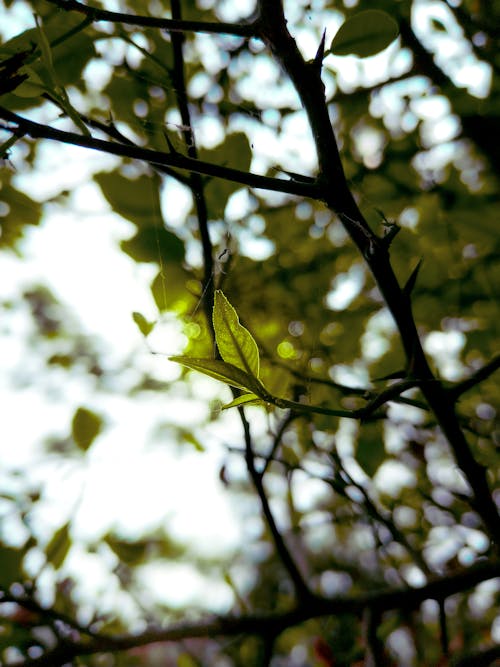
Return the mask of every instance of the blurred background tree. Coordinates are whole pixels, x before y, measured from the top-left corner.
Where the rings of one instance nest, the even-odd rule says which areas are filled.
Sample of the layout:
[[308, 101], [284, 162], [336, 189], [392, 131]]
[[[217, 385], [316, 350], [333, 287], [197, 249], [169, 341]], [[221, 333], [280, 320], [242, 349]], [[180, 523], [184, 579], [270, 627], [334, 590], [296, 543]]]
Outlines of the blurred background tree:
[[[228, 2], [168, 0], [81, 4], [75, 0], [3, 1], [0, 54], [1, 199], [3, 416], [0, 485], [0, 652], [5, 665], [353, 665], [488, 665], [500, 660], [498, 598], [498, 381], [498, 199], [500, 112], [500, 2], [469, 1], [285, 2], [274, 0]], [[259, 346], [261, 379], [268, 391], [290, 403], [220, 411], [238, 393], [168, 361], [158, 352], [214, 360], [213, 302], [215, 289], [222, 289]], [[41, 272], [32, 271], [35, 258], [42, 256]], [[198, 597], [188, 594], [198, 581]]]

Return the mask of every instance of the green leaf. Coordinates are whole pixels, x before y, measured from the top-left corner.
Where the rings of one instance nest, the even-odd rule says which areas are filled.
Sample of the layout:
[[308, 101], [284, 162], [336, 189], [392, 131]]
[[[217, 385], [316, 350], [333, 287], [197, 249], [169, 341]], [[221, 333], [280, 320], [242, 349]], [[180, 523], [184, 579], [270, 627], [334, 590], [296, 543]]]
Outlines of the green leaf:
[[259, 353], [257, 344], [250, 332], [240, 324], [238, 315], [221, 290], [216, 290], [213, 311], [213, 322], [218, 350], [224, 361], [237, 367], [256, 378], [259, 378]]
[[[244, 171], [249, 171], [252, 158], [252, 154], [247, 137], [244, 133], [238, 132], [227, 136], [222, 144], [211, 150], [200, 150], [199, 155], [200, 159], [220, 165], [235, 168]], [[204, 189], [207, 205], [209, 212], [212, 217], [222, 217], [229, 197], [242, 187], [240, 184], [231, 182], [224, 179], [214, 178], [209, 181]]]
[[112, 535], [106, 535], [104, 540], [122, 562], [130, 566], [137, 565], [143, 562], [146, 558], [149, 544], [148, 540], [140, 540], [134, 541], [122, 540]]
[[0, 217], [0, 247], [7, 247], [14, 248], [23, 235], [26, 225], [38, 225], [41, 218], [41, 204], [33, 200], [21, 191], [15, 189], [7, 183], [7, 178], [5, 178], [1, 192], [3, 202], [7, 203], [9, 208], [7, 214]]
[[231, 386], [252, 392], [260, 396], [264, 389], [258, 379], [247, 373], [230, 363], [220, 360], [200, 359], [182, 356], [170, 356], [169, 360], [182, 364], [187, 367], [201, 372], [213, 378], [228, 384]]
[[335, 56], [355, 55], [362, 58], [374, 55], [385, 49], [397, 36], [399, 32], [398, 24], [388, 13], [379, 10], [371, 9], [356, 14], [350, 18], [342, 25], [332, 41], [330, 52]]
[[28, 78], [15, 88], [15, 95], [19, 97], [30, 98], [37, 97], [48, 91], [47, 87], [33, 68], [25, 65], [20, 71], [20, 73], [28, 76]]
[[13, 583], [23, 581], [25, 577], [22, 566], [23, 559], [25, 555], [25, 551], [21, 549], [17, 549], [3, 545], [0, 545], [0, 586], [7, 588]]
[[383, 430], [383, 426], [381, 421], [362, 423], [359, 432], [355, 457], [357, 462], [369, 477], [373, 477], [381, 464], [385, 461], [387, 457], [384, 444]]
[[172, 262], [168, 262], [156, 276], [151, 284], [150, 289], [156, 305], [160, 312], [171, 309], [182, 300], [190, 296], [186, 289], [186, 282], [188, 275], [185, 269], [177, 263]]
[[51, 563], [56, 570], [62, 566], [71, 546], [70, 531], [70, 526], [69, 522], [57, 530], [54, 534], [46, 548], [45, 551], [47, 562]]
[[101, 417], [95, 413], [85, 408], [79, 407], [75, 413], [72, 422], [72, 436], [78, 447], [84, 451], [88, 449], [101, 430], [103, 423], [103, 421]]
[[42, 60], [47, 78], [46, 83], [50, 89], [54, 89], [57, 85], [57, 75], [54, 69], [54, 67], [51, 48], [43, 27], [40, 17], [36, 14], [34, 15], [38, 40], [38, 45], [41, 51]]
[[159, 178], [155, 175], [148, 176], [144, 175], [132, 180], [123, 176], [118, 172], [103, 172], [96, 174], [94, 178], [102, 190], [104, 196], [116, 213], [140, 226], [163, 228], [161, 213], [159, 193]]
[[182, 261], [184, 257], [184, 244], [176, 235], [168, 231], [159, 222], [158, 226], [145, 227], [141, 227], [138, 231], [135, 236], [120, 243], [120, 248], [137, 262], [155, 262]]
[[241, 407], [249, 405], [261, 405], [265, 402], [260, 397], [253, 393], [248, 393], [238, 397], [229, 403], [221, 407], [224, 410], [229, 409], [235, 407]]
[[187, 653], [181, 653], [177, 659], [177, 667], [199, 667], [200, 663]]
[[139, 312], [135, 311], [132, 314], [132, 318], [145, 338], [150, 334], [153, 329], [155, 325], [155, 322], [150, 322]]

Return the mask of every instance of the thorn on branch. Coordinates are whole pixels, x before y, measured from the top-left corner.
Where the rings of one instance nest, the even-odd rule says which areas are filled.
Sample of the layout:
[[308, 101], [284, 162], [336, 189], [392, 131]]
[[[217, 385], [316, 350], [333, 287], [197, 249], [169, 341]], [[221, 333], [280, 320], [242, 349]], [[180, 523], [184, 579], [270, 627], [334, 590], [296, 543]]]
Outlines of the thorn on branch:
[[316, 54], [312, 63], [319, 75], [322, 69], [322, 65], [324, 57], [325, 52], [325, 48], [326, 30], [324, 30], [322, 36], [320, 43], [317, 50]]
[[388, 249], [396, 235], [398, 234], [401, 229], [401, 227], [397, 224], [391, 220], [388, 220], [384, 213], [381, 209], [375, 207], [375, 210], [382, 219], [382, 223], [385, 228], [385, 233], [381, 240]]
[[175, 155], [177, 152], [166, 131], [163, 131], [163, 134], [169, 149], [169, 152]]
[[410, 275], [408, 279], [403, 288], [403, 294], [408, 298], [410, 298], [412, 292], [415, 286], [419, 271], [421, 267], [423, 259], [420, 259]]
[[401, 231], [401, 227], [395, 223], [391, 223], [386, 226], [386, 232], [382, 238], [382, 242], [384, 243], [387, 248], [389, 248], [396, 235]]

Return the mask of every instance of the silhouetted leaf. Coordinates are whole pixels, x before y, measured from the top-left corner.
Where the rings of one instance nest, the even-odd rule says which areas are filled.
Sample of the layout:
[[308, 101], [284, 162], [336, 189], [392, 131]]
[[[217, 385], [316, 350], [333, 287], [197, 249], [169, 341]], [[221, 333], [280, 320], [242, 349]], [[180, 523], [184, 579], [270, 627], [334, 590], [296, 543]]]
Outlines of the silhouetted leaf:
[[361, 467], [369, 477], [373, 477], [379, 467], [386, 460], [386, 455], [384, 443], [383, 428], [381, 420], [373, 422], [362, 423], [360, 427], [360, 431], [357, 442], [355, 457]]
[[340, 28], [333, 40], [331, 46], [331, 53], [338, 56], [353, 55], [360, 57], [367, 57], [377, 54], [388, 46], [398, 35], [399, 29], [395, 20], [388, 13], [374, 9], [369, 9], [358, 13], [349, 18]]

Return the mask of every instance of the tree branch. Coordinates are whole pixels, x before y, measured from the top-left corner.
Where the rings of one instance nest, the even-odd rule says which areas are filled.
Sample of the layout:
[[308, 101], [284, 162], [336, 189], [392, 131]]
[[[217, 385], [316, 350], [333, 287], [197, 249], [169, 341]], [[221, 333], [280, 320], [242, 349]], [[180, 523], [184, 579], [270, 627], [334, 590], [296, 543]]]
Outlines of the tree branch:
[[486, 470], [474, 457], [454, 411], [454, 405], [441, 383], [434, 377], [423, 350], [413, 316], [410, 298], [400, 286], [390, 261], [388, 244], [374, 234], [364, 218], [351, 192], [346, 178], [326, 105], [324, 84], [321, 79], [321, 64], [304, 60], [293, 38], [288, 31], [281, 0], [260, 0], [260, 35], [291, 79], [300, 97], [310, 123], [319, 163], [319, 173], [317, 181], [322, 191], [320, 198], [338, 215], [346, 230], [365, 260], [395, 321], [406, 356], [408, 373], [421, 383], [421, 390], [437, 420], [454, 453], [456, 461], [472, 491], [473, 497], [471, 503], [481, 517], [493, 540], [500, 545], [500, 516], [488, 486]]
[[172, 152], [168, 153], [134, 146], [124, 145], [53, 128], [22, 117], [0, 106], [0, 117], [17, 127], [6, 126], [2, 128], [18, 136], [29, 136], [33, 138], [43, 138], [66, 144], [74, 145], [102, 152], [147, 162], [153, 165], [170, 166], [196, 173], [224, 179], [254, 188], [263, 189], [299, 196], [319, 198], [320, 190], [315, 182], [290, 179], [276, 179], [231, 168], [217, 165]]
[[233, 615], [221, 616], [199, 622], [174, 624], [166, 628], [148, 630], [138, 635], [102, 635], [75, 641], [68, 640], [39, 657], [13, 663], [13, 667], [58, 667], [69, 662], [77, 656], [90, 655], [110, 651], [124, 651], [153, 643], [178, 641], [183, 639], [241, 635], [278, 636], [286, 629], [314, 618], [343, 614], [361, 615], [365, 610], [386, 611], [394, 609], [414, 609], [427, 599], [441, 599], [467, 590], [480, 583], [500, 576], [500, 562], [479, 562], [466, 570], [436, 578], [423, 587], [417, 588], [404, 587], [354, 596], [343, 596], [332, 599], [316, 596], [303, 600], [293, 609], [278, 613], [249, 615], [238, 617]]
[[[209, 231], [208, 218], [208, 213], [202, 178], [198, 173], [190, 172], [189, 184], [194, 198], [202, 247], [204, 274], [202, 289], [202, 301], [208, 327], [214, 341], [215, 335], [212, 319], [212, 315], [214, 300], [214, 272], [213, 249]], [[184, 34], [174, 31], [171, 37], [172, 41], [174, 64], [172, 74], [172, 80], [182, 121], [182, 130], [188, 157], [197, 161], [198, 155], [188, 102], [184, 71], [184, 61], [183, 50]], [[172, 15], [175, 20], [181, 21], [181, 8], [179, 0], [171, 0], [171, 7]]]
[[237, 24], [223, 23], [215, 23], [175, 19], [158, 18], [111, 11], [85, 5], [76, 0], [45, 0], [50, 3], [65, 11], [75, 11], [81, 13], [90, 18], [94, 22], [111, 22], [137, 26], [159, 28], [171, 32], [200, 32], [216, 34], [228, 34], [248, 38], [255, 36], [255, 28], [252, 22], [241, 22]]
[[250, 477], [255, 488], [258, 496], [261, 503], [262, 511], [270, 532], [278, 555], [289, 575], [293, 583], [296, 593], [297, 599], [303, 602], [311, 599], [312, 594], [288, 548], [274, 518], [263, 483], [263, 474], [257, 471], [255, 464], [255, 459], [249, 423], [242, 408], [238, 408], [244, 431], [245, 445], [245, 459]]
[[464, 393], [476, 386], [486, 379], [500, 368], [500, 354], [493, 357], [493, 359], [478, 370], [468, 378], [448, 388], [448, 393], [455, 402]]

